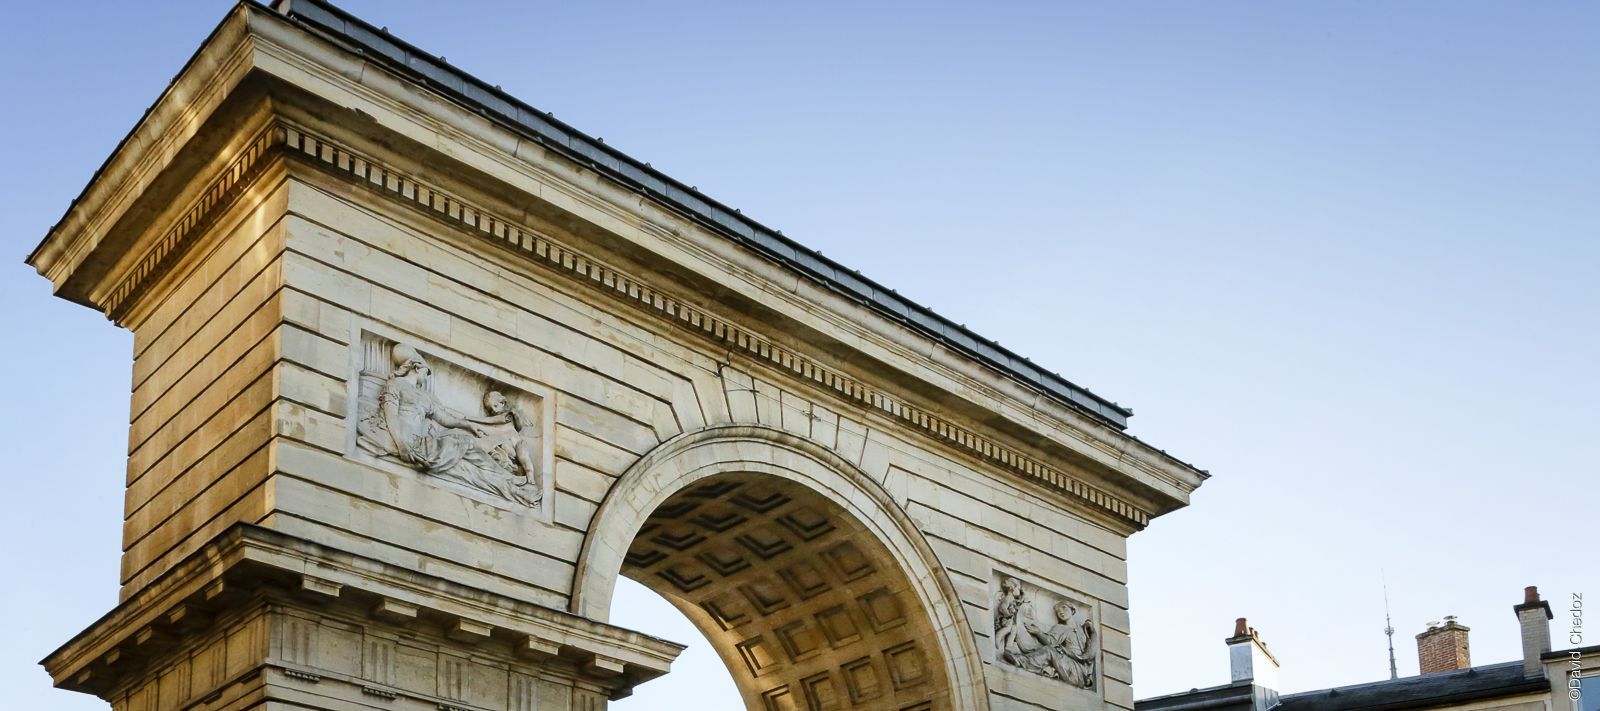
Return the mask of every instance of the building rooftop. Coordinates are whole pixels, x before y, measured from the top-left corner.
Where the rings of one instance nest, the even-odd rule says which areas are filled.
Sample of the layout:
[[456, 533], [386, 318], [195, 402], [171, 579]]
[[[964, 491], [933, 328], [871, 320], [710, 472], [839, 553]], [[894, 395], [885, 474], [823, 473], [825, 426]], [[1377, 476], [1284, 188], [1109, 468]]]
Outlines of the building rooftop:
[[1459, 670], [1433, 673], [1321, 690], [1284, 695], [1281, 699], [1282, 711], [1329, 711], [1409, 709], [1546, 691], [1550, 683], [1542, 677], [1527, 677], [1521, 660]]
[[1139, 700], [1135, 704], [1136, 711], [1198, 711], [1232, 709], [1244, 711], [1252, 708], [1253, 686], [1249, 680], [1230, 684], [1202, 688]]
[[1027, 359], [922, 306], [680, 182], [488, 84], [322, 0], [276, 0], [270, 7], [291, 20], [324, 34], [524, 134], [579, 163], [647, 195], [709, 229], [790, 268], [832, 290], [901, 323], [1027, 387], [1120, 430], [1125, 429], [1132, 411], [1034, 364]]
[[[1521, 660], [1460, 670], [1428, 674], [1284, 695], [1274, 710], [1281, 711], [1393, 711], [1423, 708], [1547, 691], [1550, 683], [1542, 677], [1526, 677]], [[1252, 708], [1252, 685], [1249, 680], [1231, 684], [1198, 689], [1136, 701], [1136, 711], [1247, 711]]]

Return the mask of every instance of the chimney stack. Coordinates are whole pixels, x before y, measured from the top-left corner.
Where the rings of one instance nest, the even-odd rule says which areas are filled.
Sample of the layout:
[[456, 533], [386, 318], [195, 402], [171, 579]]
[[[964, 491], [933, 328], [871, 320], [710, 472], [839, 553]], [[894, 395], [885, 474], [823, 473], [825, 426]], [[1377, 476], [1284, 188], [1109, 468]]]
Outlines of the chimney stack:
[[1468, 638], [1469, 628], [1458, 623], [1455, 616], [1446, 616], [1444, 624], [1430, 623], [1426, 631], [1416, 636], [1421, 673], [1426, 674], [1470, 668], [1471, 664]]
[[1536, 586], [1527, 586], [1525, 590], [1525, 599], [1523, 603], [1513, 607], [1521, 627], [1521, 636], [1525, 676], [1539, 677], [1544, 675], [1544, 667], [1540, 657], [1551, 650], [1551, 642], [1549, 622], [1553, 617], [1549, 604], [1541, 599]]
[[1278, 681], [1279, 663], [1267, 648], [1254, 628], [1249, 627], [1246, 618], [1237, 618], [1233, 636], [1225, 640], [1229, 650], [1232, 683], [1248, 682], [1254, 687], [1253, 700], [1253, 711], [1266, 711], [1278, 705], [1279, 700]]

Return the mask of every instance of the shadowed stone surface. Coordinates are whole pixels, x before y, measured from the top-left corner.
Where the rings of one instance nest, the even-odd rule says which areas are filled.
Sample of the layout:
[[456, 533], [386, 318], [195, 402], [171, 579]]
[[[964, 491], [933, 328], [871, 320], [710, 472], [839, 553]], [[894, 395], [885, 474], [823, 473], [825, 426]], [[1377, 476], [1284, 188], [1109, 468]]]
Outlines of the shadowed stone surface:
[[925, 642], [934, 637], [928, 617], [893, 558], [872, 535], [826, 498], [797, 484], [762, 476], [721, 475], [673, 495], [647, 519], [625, 557], [623, 572], [671, 600], [691, 618], [729, 664], [745, 697], [773, 708], [839, 708], [869, 705], [898, 708], [948, 707], [942, 659]]

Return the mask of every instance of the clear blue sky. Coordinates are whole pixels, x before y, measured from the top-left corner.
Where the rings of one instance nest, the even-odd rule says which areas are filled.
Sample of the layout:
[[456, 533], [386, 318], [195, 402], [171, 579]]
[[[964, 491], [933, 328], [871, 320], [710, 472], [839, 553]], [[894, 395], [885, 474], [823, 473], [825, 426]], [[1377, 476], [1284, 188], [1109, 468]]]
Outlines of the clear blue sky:
[[[1225, 638], [1236, 616], [1249, 616], [1282, 661], [1288, 691], [1386, 677], [1380, 571], [1388, 573], [1402, 674], [1417, 672], [1413, 636], [1429, 620], [1456, 613], [1472, 629], [1474, 662], [1503, 662], [1519, 655], [1512, 606], [1531, 583], [1559, 602], [1577, 590], [1600, 596], [1595, 540], [1600, 415], [1600, 4], [1578, 2], [834, 3], [517, 3], [348, 0], [345, 7], [1006, 345], [1136, 410], [1132, 431], [1214, 473], [1189, 509], [1158, 520], [1130, 544], [1136, 693], [1141, 697], [1226, 682]], [[0, 411], [0, 450], [7, 453], [0, 532], [9, 573], [0, 604], [12, 616], [0, 641], [0, 688], [17, 708], [101, 709], [94, 699], [52, 690], [36, 661], [115, 605], [131, 339], [89, 310], [58, 301], [21, 261], [225, 11], [223, 2], [36, 3], [8, 9], [0, 34], [4, 86], [0, 286], [6, 404]], [[621, 597], [615, 620], [698, 646], [666, 677], [617, 709], [737, 708], [730, 683], [700, 638], [665, 604], [634, 592]]]

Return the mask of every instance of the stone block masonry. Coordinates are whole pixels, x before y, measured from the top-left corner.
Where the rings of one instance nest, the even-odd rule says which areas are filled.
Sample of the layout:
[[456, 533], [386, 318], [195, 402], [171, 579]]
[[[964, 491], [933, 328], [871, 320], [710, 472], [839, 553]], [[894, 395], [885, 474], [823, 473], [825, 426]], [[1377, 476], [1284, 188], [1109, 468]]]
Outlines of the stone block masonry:
[[664, 595], [702, 630], [729, 666], [750, 709], [1133, 708], [1126, 537], [1184, 504], [1206, 475], [1132, 437], [1101, 413], [955, 346], [910, 318], [893, 318], [712, 221], [615, 173], [621, 163], [584, 157], [581, 133], [558, 141], [474, 103], [475, 80], [453, 72], [321, 2], [236, 7], [29, 260], [66, 297], [100, 310], [135, 336], [120, 606], [44, 661], [59, 686], [97, 694], [119, 709], [266, 708], [596, 709], [665, 671], [680, 647], [606, 624], [616, 577], [626, 574]]

